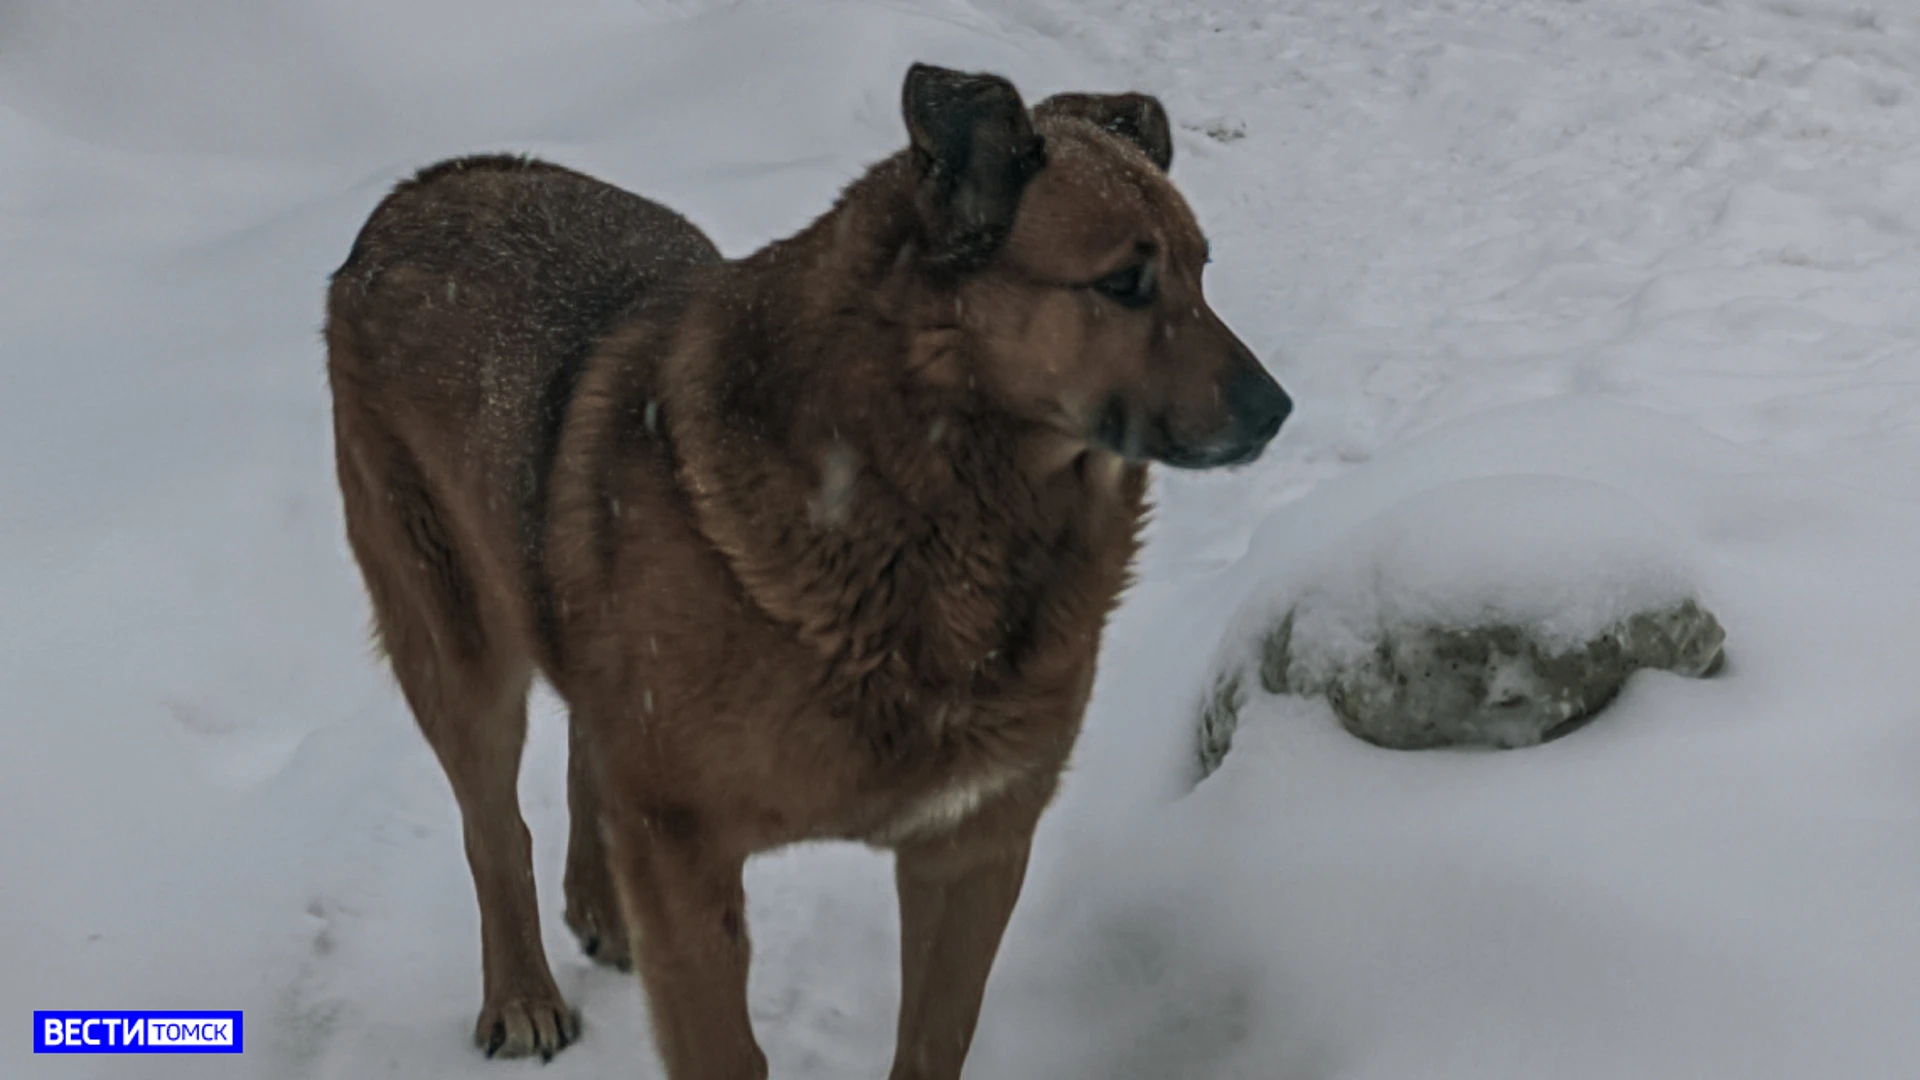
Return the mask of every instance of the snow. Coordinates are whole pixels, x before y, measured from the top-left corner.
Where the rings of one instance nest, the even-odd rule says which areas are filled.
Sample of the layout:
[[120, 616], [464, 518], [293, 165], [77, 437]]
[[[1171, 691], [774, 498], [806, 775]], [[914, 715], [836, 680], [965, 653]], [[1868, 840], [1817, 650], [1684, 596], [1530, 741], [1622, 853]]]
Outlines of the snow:
[[[1599, 672], [1546, 674], [1539, 658], [1584, 653], [1604, 638], [1622, 644], [1632, 663], [1697, 675], [1718, 657], [1724, 632], [1704, 610], [1686, 544], [1642, 503], [1611, 486], [1566, 476], [1511, 474], [1448, 482], [1416, 492], [1354, 526], [1342, 528], [1356, 484], [1333, 482], [1270, 515], [1249, 553], [1225, 575], [1254, 593], [1231, 620], [1212, 673], [1198, 737], [1202, 773], [1210, 773], [1230, 742], [1238, 704], [1249, 686], [1343, 702], [1344, 719], [1355, 734], [1389, 747], [1468, 743], [1518, 747], [1533, 745], [1608, 697], [1618, 683], [1590, 684]], [[1450, 441], [1442, 432], [1419, 437], [1366, 470], [1374, 491], [1392, 490]], [[1628, 623], [1635, 618], [1701, 631], [1694, 648], [1664, 657], [1644, 651], [1672, 631], [1633, 634]], [[1460, 631], [1497, 631], [1508, 644], [1481, 637], [1483, 653], [1462, 655]]]
[[[1253, 552], [1232, 572], [1237, 581], [1269, 581], [1274, 591], [1248, 607], [1258, 617], [1242, 624], [1233, 644], [1249, 645], [1287, 613], [1294, 613], [1292, 663], [1308, 683], [1323, 683], [1333, 672], [1360, 664], [1396, 632], [1438, 627], [1516, 626], [1550, 651], [1563, 652], [1581, 646], [1637, 613], [1666, 609], [1698, 597], [1684, 553], [1660, 521], [1620, 491], [1589, 481], [1537, 475], [1509, 475], [1454, 482], [1415, 494], [1303, 560], [1298, 557], [1299, 529], [1287, 527], [1292, 519], [1315, 520], [1327, 498], [1310, 496], [1274, 515], [1272, 549]], [[1391, 466], [1376, 464], [1376, 476]]]
[[[536, 151], [669, 201], [736, 255], [804, 223], [864, 164], [899, 144], [898, 79], [912, 58], [1005, 72], [1027, 93], [1136, 87], [1161, 94], [1176, 122], [1175, 174], [1212, 238], [1209, 296], [1296, 396], [1298, 413], [1260, 464], [1228, 475], [1164, 476], [1141, 582], [1117, 617], [1077, 763], [1049, 819], [984, 1010], [972, 1077], [1384, 1080], [1905, 1077], [1920, 1073], [1920, 666], [1920, 305], [1920, 14], [1890, 0], [1461, 0], [1432, 6], [1346, 0], [930, 0], [922, 4], [571, 0], [567, 4], [206, 1], [182, 12], [17, 0], [0, 17], [0, 694], [10, 706], [0, 811], [0, 1073], [31, 1076], [460, 1077], [534, 1067], [477, 1061], [465, 1040], [479, 996], [477, 920], [446, 783], [365, 644], [365, 608], [340, 532], [317, 328], [321, 284], [382, 190], [407, 169], [455, 151]], [[1727, 671], [1712, 681], [1639, 674], [1599, 724], [1526, 752], [1395, 754], [1358, 743], [1316, 702], [1256, 696], [1223, 768], [1189, 795], [1193, 710], [1232, 614], [1267, 588], [1260, 552], [1304, 559], [1380, 513], [1445, 485], [1469, 485], [1501, 522], [1540, 522], [1578, 484], [1640, 506], [1729, 630]], [[889, 1056], [896, 982], [891, 880], [880, 856], [826, 845], [759, 860], [750, 870], [755, 1022], [779, 1077], [880, 1075]], [[560, 921], [565, 736], [554, 702], [541, 698], [523, 776], [549, 955], [587, 1030], [542, 1076], [656, 1075], [636, 986], [580, 957]], [[239, 1060], [27, 1057], [25, 1014], [47, 1007], [245, 1008], [250, 1048]]]

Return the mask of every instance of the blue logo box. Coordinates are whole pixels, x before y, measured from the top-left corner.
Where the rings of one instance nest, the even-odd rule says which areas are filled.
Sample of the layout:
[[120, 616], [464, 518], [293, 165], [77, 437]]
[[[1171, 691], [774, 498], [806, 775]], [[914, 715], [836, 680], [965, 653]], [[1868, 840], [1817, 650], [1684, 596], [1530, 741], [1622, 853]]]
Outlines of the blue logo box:
[[240, 1010], [193, 1010], [131, 1011], [123, 1010], [35, 1010], [33, 1021], [35, 1054], [83, 1054], [160, 1053], [239, 1054], [244, 1051], [243, 1014]]

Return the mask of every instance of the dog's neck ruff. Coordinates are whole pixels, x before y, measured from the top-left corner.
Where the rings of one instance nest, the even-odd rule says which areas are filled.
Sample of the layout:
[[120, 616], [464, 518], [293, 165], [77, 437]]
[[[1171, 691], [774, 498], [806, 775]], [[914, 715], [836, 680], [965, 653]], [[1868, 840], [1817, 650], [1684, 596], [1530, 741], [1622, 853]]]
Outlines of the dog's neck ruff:
[[[806, 251], [808, 237], [847, 240], [847, 231], [825, 221], [761, 264], [767, 252], [727, 269], [732, 280], [694, 320], [724, 331], [683, 345], [668, 378], [666, 419], [700, 527], [731, 568], [746, 597], [822, 657], [829, 678], [859, 699], [862, 710], [916, 715], [929, 703], [912, 701], [913, 688], [942, 687], [951, 701], [984, 696], [1020, 665], [1064, 606], [1110, 609], [1133, 550], [1144, 482], [1139, 470], [1096, 480], [1069, 455], [1035, 453], [1032, 430], [980, 406], [976, 396], [924, 385], [909, 368], [915, 331], [884, 311], [822, 295], [767, 264], [814, 266], [839, 254]], [[891, 284], [855, 282], [848, 294], [887, 298]]]

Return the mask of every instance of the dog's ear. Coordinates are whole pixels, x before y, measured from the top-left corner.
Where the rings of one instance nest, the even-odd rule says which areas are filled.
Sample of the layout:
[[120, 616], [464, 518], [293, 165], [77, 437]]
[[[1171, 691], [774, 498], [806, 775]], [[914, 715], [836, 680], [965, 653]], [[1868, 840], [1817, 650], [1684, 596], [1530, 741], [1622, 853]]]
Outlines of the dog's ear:
[[1054, 115], [1084, 119], [1138, 146], [1163, 173], [1170, 168], [1173, 150], [1169, 119], [1161, 103], [1154, 97], [1139, 93], [1110, 94], [1065, 93], [1048, 98], [1034, 109], [1035, 117]]
[[999, 76], [965, 73], [918, 63], [909, 69], [903, 87], [903, 109], [919, 191], [919, 208], [927, 229], [930, 256], [938, 266], [961, 271], [978, 267], [997, 250], [1011, 229], [1024, 185], [1045, 163], [1043, 140], [1033, 132], [1028, 112], [1013, 85]]

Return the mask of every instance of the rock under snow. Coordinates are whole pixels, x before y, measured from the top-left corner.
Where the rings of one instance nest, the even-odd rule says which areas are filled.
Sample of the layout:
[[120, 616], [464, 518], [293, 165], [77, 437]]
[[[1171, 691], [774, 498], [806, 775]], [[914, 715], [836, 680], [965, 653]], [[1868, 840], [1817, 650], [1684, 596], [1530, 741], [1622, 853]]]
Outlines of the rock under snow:
[[1402, 502], [1372, 519], [1298, 569], [1242, 620], [1235, 647], [1201, 713], [1200, 756], [1204, 774], [1215, 770], [1229, 748], [1240, 705], [1253, 678], [1268, 693], [1325, 696], [1351, 734], [1399, 750], [1468, 745], [1508, 748], [1534, 745], [1569, 731], [1609, 702], [1633, 671], [1650, 667], [1698, 677], [1718, 669], [1725, 635], [1717, 619], [1702, 606], [1679, 543], [1649, 511], [1617, 490], [1590, 482], [1557, 477], [1509, 476], [1448, 484]]

